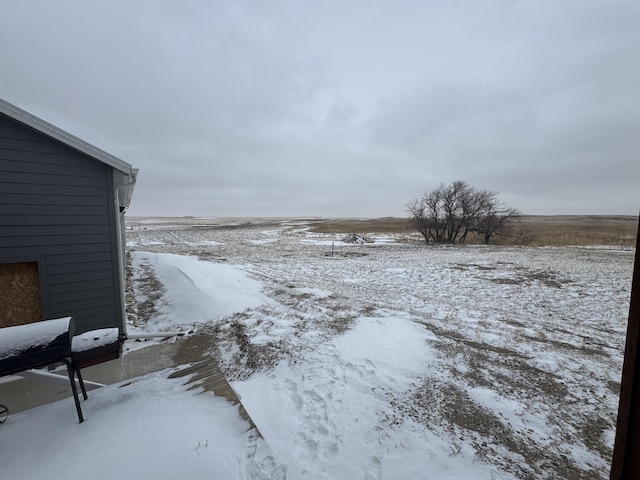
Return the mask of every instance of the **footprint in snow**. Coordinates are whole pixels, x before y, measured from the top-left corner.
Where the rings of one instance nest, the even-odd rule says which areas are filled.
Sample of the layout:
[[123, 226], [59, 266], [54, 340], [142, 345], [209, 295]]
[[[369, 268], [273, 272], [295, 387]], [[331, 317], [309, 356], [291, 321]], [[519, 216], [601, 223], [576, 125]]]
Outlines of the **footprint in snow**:
[[284, 387], [288, 392], [291, 400], [294, 406], [297, 410], [301, 410], [304, 406], [304, 400], [302, 396], [298, 393], [297, 386], [293, 381], [287, 379], [284, 383]]
[[272, 455], [268, 455], [256, 462], [256, 458], [257, 446], [259, 437], [257, 432], [253, 431], [249, 433], [247, 442], [246, 451], [245, 477], [246, 480], [286, 480], [286, 469], [281, 465], [277, 465]]
[[384, 445], [387, 440], [389, 439], [389, 435], [383, 427], [378, 425], [369, 430], [365, 435], [364, 441], [365, 445]]
[[276, 464], [272, 456], [267, 456], [256, 464], [256, 471], [250, 478], [250, 480], [286, 480], [286, 471], [283, 467]]
[[372, 456], [369, 461], [367, 467], [364, 478], [363, 480], [380, 480], [381, 477], [382, 465], [380, 458], [377, 456]]

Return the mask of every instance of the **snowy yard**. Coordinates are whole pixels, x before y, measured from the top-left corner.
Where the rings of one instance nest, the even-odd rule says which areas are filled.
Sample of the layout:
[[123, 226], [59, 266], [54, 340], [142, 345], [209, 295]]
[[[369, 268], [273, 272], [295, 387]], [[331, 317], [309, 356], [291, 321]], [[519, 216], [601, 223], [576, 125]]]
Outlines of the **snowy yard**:
[[[30, 444], [7, 440], [26, 434], [18, 421], [38, 418], [60, 436], [58, 456], [68, 458], [75, 448], [71, 439], [87, 435], [85, 443], [97, 442], [125, 463], [118, 467], [138, 478], [303, 479], [488, 479], [607, 479], [613, 442], [634, 252], [602, 249], [486, 247], [428, 247], [420, 244], [395, 243], [393, 236], [371, 236], [373, 243], [343, 244], [338, 236], [310, 234], [302, 222], [221, 226], [151, 223], [127, 233], [138, 313], [128, 331], [184, 330], [211, 337], [208, 355], [215, 357], [265, 440], [253, 438], [223, 400], [187, 392], [183, 386], [156, 373], [124, 387], [110, 386], [95, 392], [84, 407], [89, 419], [83, 426], [72, 425], [73, 410], [61, 402], [16, 415], [16, 420], [0, 427], [0, 451], [16, 455]], [[104, 460], [90, 458], [91, 447], [84, 446], [81, 465], [100, 471]], [[108, 423], [115, 409], [134, 426], [119, 430]], [[160, 458], [160, 464], [145, 468], [152, 458]]]

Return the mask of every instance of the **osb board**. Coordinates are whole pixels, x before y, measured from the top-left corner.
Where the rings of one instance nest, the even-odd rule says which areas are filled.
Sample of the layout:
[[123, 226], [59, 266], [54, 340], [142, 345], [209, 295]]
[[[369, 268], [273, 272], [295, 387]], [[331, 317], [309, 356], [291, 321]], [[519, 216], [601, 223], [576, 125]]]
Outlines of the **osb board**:
[[21, 262], [17, 263], [0, 264], [0, 328], [30, 323], [41, 320], [42, 316], [38, 266], [37, 262]]

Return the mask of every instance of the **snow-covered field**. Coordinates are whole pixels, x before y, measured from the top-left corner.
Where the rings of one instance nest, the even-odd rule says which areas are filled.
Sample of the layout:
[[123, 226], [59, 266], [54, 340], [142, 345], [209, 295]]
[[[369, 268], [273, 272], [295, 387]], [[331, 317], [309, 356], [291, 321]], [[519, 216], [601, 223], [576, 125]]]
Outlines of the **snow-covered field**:
[[[276, 225], [198, 226], [160, 226], [128, 232], [139, 295], [143, 296], [150, 271], [167, 287], [156, 311], [142, 328], [181, 322], [185, 328], [208, 332], [216, 339], [211, 348], [279, 462], [286, 466], [289, 478], [434, 478], [606, 478], [610, 462], [632, 272], [633, 252], [571, 248], [428, 247], [420, 244], [393, 243], [387, 235], [378, 243], [342, 244], [339, 236], [313, 235], [301, 224], [282, 222]], [[184, 306], [177, 302], [193, 304], [198, 315], [179, 315]]]
[[[164, 467], [146, 477], [144, 469], [133, 470], [141, 478], [291, 479], [488, 479], [605, 479], [608, 475], [614, 433], [634, 252], [602, 249], [485, 247], [431, 247], [416, 243], [396, 243], [393, 236], [370, 236], [374, 243], [346, 244], [337, 236], [311, 234], [302, 222], [273, 221], [225, 226], [190, 220], [179, 224], [147, 223], [127, 232], [137, 312], [131, 319], [130, 332], [182, 330], [212, 338], [207, 354], [216, 358], [264, 439], [251, 438], [237, 425], [222, 427], [216, 416], [229, 415], [228, 407], [186, 394], [182, 388], [152, 375], [120, 390], [109, 387], [95, 392], [101, 407], [85, 406], [99, 419], [105, 407], [135, 388], [155, 390], [154, 398], [177, 398], [192, 414], [168, 427], [177, 430], [198, 470], [176, 452], [154, 449], [167, 459], [176, 454], [179, 470]], [[146, 396], [130, 394], [129, 403]], [[141, 442], [157, 442], [128, 433]], [[201, 475], [208, 464], [212, 475]], [[146, 429], [138, 418], [137, 430]]]

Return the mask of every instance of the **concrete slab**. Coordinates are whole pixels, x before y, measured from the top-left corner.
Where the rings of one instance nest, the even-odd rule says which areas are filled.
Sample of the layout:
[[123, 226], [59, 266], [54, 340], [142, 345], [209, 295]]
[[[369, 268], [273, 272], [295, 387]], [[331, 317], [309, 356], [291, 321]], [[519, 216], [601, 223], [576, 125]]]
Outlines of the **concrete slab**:
[[225, 397], [232, 405], [239, 405], [239, 412], [243, 419], [249, 423], [249, 429], [254, 429], [261, 438], [261, 434], [243, 406], [237, 394], [230, 385], [217, 365], [213, 360], [204, 360], [188, 367], [182, 368], [169, 375], [169, 378], [176, 378], [187, 377], [187, 384], [190, 385], [189, 389], [200, 389], [202, 393], [207, 391], [212, 392], [216, 396]]
[[[188, 336], [151, 345], [125, 353], [121, 358], [90, 367], [82, 370], [83, 380], [105, 384], [112, 384], [164, 369], [198, 362], [207, 361], [211, 372], [204, 375], [208, 381], [215, 378], [226, 380], [210, 357], [205, 356], [213, 338], [205, 332]], [[25, 378], [14, 376], [0, 378], [0, 404], [8, 406], [10, 414], [73, 396], [69, 383], [65, 366], [53, 371], [64, 378], [62, 382], [48, 380], [44, 378]], [[226, 396], [233, 403], [240, 403], [231, 395], [226, 393], [225, 386], [212, 389], [216, 395]], [[74, 403], [70, 400], [70, 409]]]

